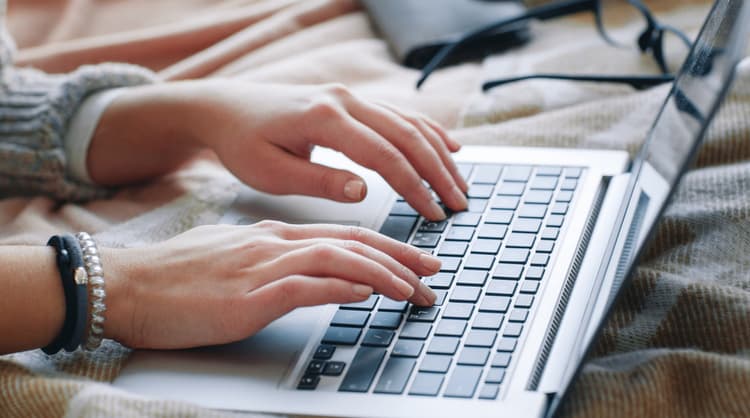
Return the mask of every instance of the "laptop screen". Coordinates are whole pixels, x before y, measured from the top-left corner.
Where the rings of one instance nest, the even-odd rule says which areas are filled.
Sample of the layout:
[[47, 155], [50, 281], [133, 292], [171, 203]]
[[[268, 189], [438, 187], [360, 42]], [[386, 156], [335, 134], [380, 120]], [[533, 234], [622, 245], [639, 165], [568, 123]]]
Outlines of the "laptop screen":
[[[583, 345], [587, 347], [581, 354], [587, 354], [606, 320], [625, 279], [631, 274], [644, 242], [651, 235], [658, 220], [681, 177], [693, 159], [711, 120], [717, 111], [731, 84], [736, 66], [745, 54], [750, 33], [750, 5], [743, 0], [717, 0], [673, 86], [649, 134], [632, 164], [631, 171], [632, 175], [626, 193], [629, 197], [623, 204], [616, 224], [623, 225], [608, 244], [607, 254], [615, 254], [614, 249], [619, 246], [623, 248], [612, 287], [601, 314], [593, 317]], [[569, 368], [562, 386], [550, 406], [549, 413], [555, 412], [574, 377], [580, 370], [583, 363], [581, 358], [576, 367]], [[625, 219], [636, 219], [639, 211], [648, 205], [651, 216], [643, 216], [642, 222], [625, 223]], [[664, 191], [647, 196], [642, 192], [647, 189]], [[631, 251], [626, 250], [632, 245]]]

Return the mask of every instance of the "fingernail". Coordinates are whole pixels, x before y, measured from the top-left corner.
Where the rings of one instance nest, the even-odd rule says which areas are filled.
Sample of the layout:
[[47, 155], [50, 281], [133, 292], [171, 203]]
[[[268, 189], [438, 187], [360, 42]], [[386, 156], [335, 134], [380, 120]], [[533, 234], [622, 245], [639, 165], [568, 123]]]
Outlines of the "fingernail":
[[435, 303], [437, 296], [433, 290], [425, 284], [420, 282], [420, 292], [422, 295], [422, 299], [424, 303], [424, 306], [431, 306]]
[[349, 199], [355, 201], [361, 201], [365, 196], [365, 184], [360, 180], [350, 180], [345, 184], [344, 191], [344, 195]]
[[370, 296], [373, 292], [374, 290], [372, 287], [360, 284], [355, 284], [352, 286], [352, 290], [355, 295], [359, 297], [366, 298]]
[[431, 200], [430, 207], [430, 211], [432, 215], [432, 218], [436, 220], [443, 220], [447, 217], [444, 211], [441, 206], [436, 203], [438, 202], [432, 201]]
[[393, 281], [398, 291], [404, 299], [408, 299], [415, 293], [415, 289], [410, 285], [406, 282], [397, 276], [393, 276]]
[[423, 253], [419, 255], [419, 260], [423, 267], [431, 271], [439, 271], [442, 264], [441, 260], [427, 253]]
[[458, 187], [454, 187], [454, 193], [456, 197], [461, 208], [464, 209], [468, 207], [468, 201], [466, 196]]

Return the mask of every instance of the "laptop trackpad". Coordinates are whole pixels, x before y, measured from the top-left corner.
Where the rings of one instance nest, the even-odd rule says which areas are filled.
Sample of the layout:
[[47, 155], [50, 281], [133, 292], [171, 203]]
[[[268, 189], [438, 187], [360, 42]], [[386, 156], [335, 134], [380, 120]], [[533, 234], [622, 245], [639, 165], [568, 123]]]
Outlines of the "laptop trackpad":
[[[329, 314], [330, 306], [300, 308], [276, 321], [254, 336], [242, 341], [227, 345], [175, 351], [136, 351], [132, 356], [129, 363], [115, 383], [119, 387], [135, 392], [191, 401], [206, 405], [210, 405], [217, 401], [217, 393], [232, 396], [250, 391], [268, 390], [281, 384], [289, 374], [313, 334], [318, 332], [322, 324], [321, 315]], [[206, 399], [206, 387], [212, 387], [210, 399]]]

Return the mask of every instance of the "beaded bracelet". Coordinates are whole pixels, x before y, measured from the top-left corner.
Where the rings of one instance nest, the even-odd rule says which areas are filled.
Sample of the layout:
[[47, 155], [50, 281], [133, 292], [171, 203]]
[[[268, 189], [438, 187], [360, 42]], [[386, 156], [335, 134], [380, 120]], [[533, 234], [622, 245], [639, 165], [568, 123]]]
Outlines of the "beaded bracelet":
[[100, 257], [96, 244], [89, 234], [85, 232], [79, 232], [76, 236], [83, 253], [84, 264], [88, 279], [88, 294], [89, 306], [87, 319], [88, 329], [83, 345], [84, 349], [91, 351], [96, 350], [101, 344], [103, 337], [106, 306], [105, 301], [106, 293], [104, 283], [105, 281]]

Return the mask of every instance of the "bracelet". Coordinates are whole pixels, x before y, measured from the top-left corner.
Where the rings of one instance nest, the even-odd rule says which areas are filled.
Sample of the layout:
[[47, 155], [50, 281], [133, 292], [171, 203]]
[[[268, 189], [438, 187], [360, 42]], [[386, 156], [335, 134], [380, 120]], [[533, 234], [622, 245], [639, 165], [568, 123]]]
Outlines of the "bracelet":
[[52, 236], [46, 244], [53, 247], [56, 252], [56, 261], [63, 287], [65, 299], [65, 317], [61, 331], [51, 343], [42, 349], [48, 355], [58, 353], [63, 347], [68, 351], [74, 351], [82, 340], [85, 326], [87, 299], [87, 274], [83, 266], [83, 260], [80, 246], [75, 238], [69, 235], [63, 236]]
[[88, 294], [89, 306], [87, 318], [88, 328], [83, 345], [84, 349], [91, 351], [96, 350], [101, 344], [103, 337], [106, 306], [105, 301], [106, 293], [105, 291], [103, 269], [96, 244], [90, 235], [85, 232], [79, 232], [76, 237], [83, 253], [84, 266], [88, 277]]

